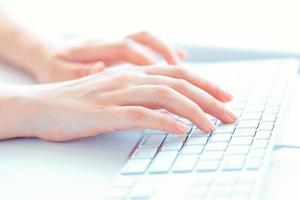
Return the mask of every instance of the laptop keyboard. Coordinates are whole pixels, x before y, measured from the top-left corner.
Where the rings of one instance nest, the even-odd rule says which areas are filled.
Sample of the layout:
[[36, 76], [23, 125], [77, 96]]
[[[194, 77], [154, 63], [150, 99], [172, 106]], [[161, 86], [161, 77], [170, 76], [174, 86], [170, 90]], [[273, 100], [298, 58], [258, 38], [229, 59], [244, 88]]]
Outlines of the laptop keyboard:
[[155, 130], [146, 130], [121, 172], [114, 182], [110, 195], [110, 199], [164, 199], [169, 198], [176, 199], [246, 199], [250, 198], [257, 183], [256, 180], [259, 175], [260, 169], [265, 161], [266, 154], [272, 150], [271, 140], [285, 92], [285, 87], [289, 78], [288, 70], [266, 68], [265, 71], [260, 68], [261, 73], [254, 77], [245, 75], [240, 77], [246, 83], [234, 87], [235, 99], [229, 106], [239, 117], [238, 121], [234, 124], [223, 124], [215, 118], [208, 116], [216, 126], [215, 130], [208, 134], [204, 133], [186, 119], [177, 118], [190, 127], [190, 131], [185, 135], [177, 135]]

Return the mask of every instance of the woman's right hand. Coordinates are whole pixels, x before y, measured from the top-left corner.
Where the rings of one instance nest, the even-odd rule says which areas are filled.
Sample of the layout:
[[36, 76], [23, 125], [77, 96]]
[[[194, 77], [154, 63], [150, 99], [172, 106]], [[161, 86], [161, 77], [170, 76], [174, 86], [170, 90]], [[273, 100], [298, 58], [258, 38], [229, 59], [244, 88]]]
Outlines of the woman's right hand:
[[212, 115], [226, 123], [231, 123], [236, 120], [236, 116], [226, 109], [223, 102], [231, 100], [231, 95], [209, 82], [178, 66], [147, 66], [143, 67], [133, 67], [132, 70], [126, 71], [106, 70], [103, 72], [72, 81], [36, 86], [32, 86], [26, 96], [30, 96], [30, 100], [26, 107], [29, 114], [26, 118], [26, 123], [19, 123], [23, 131], [27, 131], [27, 135], [32, 136], [51, 141], [65, 141], [115, 131], [134, 128], [155, 129], [179, 134], [183, 134], [188, 131], [188, 127], [176, 119], [171, 115], [157, 111], [156, 109], [164, 109], [189, 120], [202, 130], [206, 132], [210, 132], [214, 129], [214, 125], [206, 118], [205, 113]]

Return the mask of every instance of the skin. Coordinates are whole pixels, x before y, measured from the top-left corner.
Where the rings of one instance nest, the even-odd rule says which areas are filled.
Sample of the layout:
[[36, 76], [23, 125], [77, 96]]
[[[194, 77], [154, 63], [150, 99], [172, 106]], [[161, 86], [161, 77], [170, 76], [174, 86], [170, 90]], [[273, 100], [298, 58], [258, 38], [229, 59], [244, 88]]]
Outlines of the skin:
[[[162, 130], [177, 134], [187, 134], [188, 127], [169, 114], [157, 111], [163, 109], [188, 119], [205, 132], [211, 132], [215, 126], [206, 118], [205, 113], [212, 115], [226, 123], [232, 123], [236, 120], [236, 116], [226, 108], [224, 103], [232, 99], [231, 95], [209, 81], [195, 75], [179, 65], [180, 60], [186, 56], [185, 52], [170, 47], [148, 32], [141, 32], [130, 35], [118, 42], [113, 43], [95, 42], [91, 41], [75, 47], [58, 50], [42, 42], [12, 23], [2, 15], [0, 19], [0, 45], [0, 58], [28, 72], [42, 84], [25, 86], [7, 85], [0, 85], [0, 139], [5, 139], [19, 137], [35, 137], [50, 141], [66, 141], [114, 131], [136, 128], [146, 128]], [[169, 65], [161, 66], [155, 63], [149, 51], [144, 51], [140, 49], [151, 49], [152, 53], [159, 55], [164, 58]], [[109, 67], [119, 63], [131, 63], [136, 65], [127, 68], [121, 67]]]

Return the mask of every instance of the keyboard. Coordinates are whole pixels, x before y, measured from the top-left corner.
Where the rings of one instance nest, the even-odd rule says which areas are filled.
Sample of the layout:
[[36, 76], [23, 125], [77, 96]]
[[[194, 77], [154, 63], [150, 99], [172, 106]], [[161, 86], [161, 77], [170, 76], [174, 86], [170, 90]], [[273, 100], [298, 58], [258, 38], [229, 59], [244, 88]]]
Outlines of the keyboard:
[[192, 69], [214, 79], [222, 80], [220, 84], [227, 84], [236, 98], [228, 105], [239, 117], [235, 124], [224, 124], [211, 116], [207, 116], [216, 125], [216, 129], [208, 134], [201, 131], [188, 120], [177, 117], [191, 128], [186, 135], [178, 135], [156, 130], [145, 130], [139, 141], [133, 149], [124, 167], [115, 178], [108, 195], [108, 199], [240, 199], [257, 199], [261, 188], [274, 143], [274, 138], [281, 128], [280, 118], [284, 115], [288, 85], [293, 74], [295, 74], [299, 63], [292, 60], [268, 60], [264, 61], [259, 61], [232, 63], [227, 67], [211, 66], [206, 71]]

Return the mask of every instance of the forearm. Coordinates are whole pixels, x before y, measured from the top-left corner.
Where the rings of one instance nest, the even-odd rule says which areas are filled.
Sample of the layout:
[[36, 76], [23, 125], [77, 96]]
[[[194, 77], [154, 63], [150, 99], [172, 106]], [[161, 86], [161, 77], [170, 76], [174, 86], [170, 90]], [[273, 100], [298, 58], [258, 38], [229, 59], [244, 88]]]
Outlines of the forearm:
[[30, 124], [31, 118], [33, 110], [31, 109], [30, 96], [24, 93], [20, 90], [19, 86], [1, 85], [0, 88], [0, 140], [5, 139], [20, 137], [32, 137], [32, 132], [25, 128], [27, 125], [25, 124]]
[[1, 59], [26, 71], [35, 76], [40, 67], [41, 67], [47, 58], [47, 54], [48, 50], [47, 50], [45, 45], [37, 39], [20, 27], [16, 25], [13, 21], [7, 18], [0, 10], [0, 59]]

